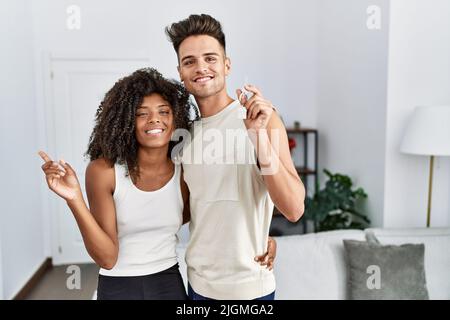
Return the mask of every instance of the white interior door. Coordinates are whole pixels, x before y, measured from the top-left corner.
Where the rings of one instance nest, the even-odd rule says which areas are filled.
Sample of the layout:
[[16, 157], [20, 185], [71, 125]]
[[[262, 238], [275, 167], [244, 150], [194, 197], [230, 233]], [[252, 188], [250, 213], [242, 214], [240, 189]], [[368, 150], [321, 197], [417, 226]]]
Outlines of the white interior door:
[[[60, 59], [51, 58], [50, 62], [51, 76], [50, 84], [51, 106], [48, 110], [51, 114], [46, 118], [53, 122], [48, 125], [49, 145], [54, 145], [52, 157], [62, 158], [72, 165], [77, 173], [85, 196], [84, 184], [85, 182], [84, 175], [88, 160], [82, 156], [86, 151], [90, 135], [93, 129], [95, 113], [106, 92], [111, 88], [118, 79], [142, 67], [148, 66], [148, 60], [142, 59], [122, 59], [118, 60], [96, 59]], [[52, 247], [53, 261], [55, 265], [92, 262], [84, 246], [80, 232], [70, 210], [62, 199], [54, 197], [51, 205], [52, 215]]]

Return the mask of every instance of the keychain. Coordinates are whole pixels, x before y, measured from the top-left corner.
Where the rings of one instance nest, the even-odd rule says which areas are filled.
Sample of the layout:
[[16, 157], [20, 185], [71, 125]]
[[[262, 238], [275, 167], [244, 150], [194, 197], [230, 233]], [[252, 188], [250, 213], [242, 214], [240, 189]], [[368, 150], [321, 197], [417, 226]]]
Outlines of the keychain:
[[247, 109], [246, 107], [242, 105], [242, 97], [245, 97], [245, 101], [248, 101], [248, 98], [250, 93], [245, 89], [245, 85], [248, 84], [248, 78], [246, 77], [244, 82], [244, 86], [241, 89], [241, 93], [238, 98], [240, 103], [240, 106], [238, 110], [238, 118], [244, 120], [247, 118]]

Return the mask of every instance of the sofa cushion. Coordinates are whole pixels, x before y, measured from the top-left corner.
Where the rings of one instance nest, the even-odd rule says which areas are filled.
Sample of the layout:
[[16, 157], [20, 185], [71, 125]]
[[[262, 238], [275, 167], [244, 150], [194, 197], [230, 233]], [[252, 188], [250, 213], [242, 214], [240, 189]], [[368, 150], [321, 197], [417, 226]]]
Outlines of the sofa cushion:
[[376, 300], [404, 300], [408, 299], [415, 300], [421, 300], [428, 299], [428, 294], [426, 286], [424, 263], [424, 244], [381, 245], [373, 235], [371, 235], [372, 241], [367, 241], [344, 240], [344, 246], [346, 251], [349, 280], [349, 291], [351, 299]]
[[275, 237], [277, 244], [277, 256], [275, 260], [274, 270], [276, 279], [276, 299], [347, 299], [347, 278], [343, 244], [341, 240], [345, 239], [364, 240], [364, 232], [360, 230], [340, 230], [300, 235]]
[[366, 229], [366, 232], [372, 232], [382, 244], [394, 244], [398, 245], [408, 243], [418, 244], [423, 243], [425, 247], [425, 271], [428, 293], [430, 299], [450, 299], [450, 228], [420, 228], [398, 229], [374, 229]]

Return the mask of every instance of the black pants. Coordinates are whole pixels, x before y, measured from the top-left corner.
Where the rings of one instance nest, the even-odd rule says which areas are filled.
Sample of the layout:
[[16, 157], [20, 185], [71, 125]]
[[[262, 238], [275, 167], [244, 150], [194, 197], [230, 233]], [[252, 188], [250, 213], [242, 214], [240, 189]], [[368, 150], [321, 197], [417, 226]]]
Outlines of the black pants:
[[160, 272], [153, 274], [141, 276], [119, 276], [121, 277], [99, 275], [98, 281], [97, 296], [97, 300], [187, 300], [187, 296], [181, 275], [179, 271], [178, 263], [170, 268]]

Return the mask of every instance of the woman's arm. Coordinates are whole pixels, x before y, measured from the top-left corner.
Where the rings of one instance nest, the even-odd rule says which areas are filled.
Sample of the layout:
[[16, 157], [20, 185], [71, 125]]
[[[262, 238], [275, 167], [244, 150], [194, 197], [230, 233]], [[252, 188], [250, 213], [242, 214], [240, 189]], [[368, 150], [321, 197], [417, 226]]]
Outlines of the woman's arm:
[[72, 211], [80, 229], [87, 250], [90, 255], [98, 265], [105, 269], [112, 269], [117, 261], [119, 247], [117, 233], [115, 206], [113, 196], [115, 182], [114, 167], [112, 167], [103, 159], [98, 159], [91, 162], [86, 169], [86, 192], [89, 203], [90, 210], [88, 209], [84, 200], [67, 202]]
[[182, 195], [184, 205], [183, 210], [183, 224], [188, 223], [190, 220], [190, 208], [189, 197], [190, 193], [187, 185], [184, 179], [183, 175], [183, 171], [182, 170], [181, 175], [180, 184]]
[[86, 190], [90, 206], [90, 211], [86, 204], [75, 172], [71, 166], [63, 161], [57, 162], [51, 160], [44, 152], [39, 152], [40, 156], [44, 159], [45, 163], [42, 168], [46, 175], [46, 178], [49, 188], [61, 197], [65, 199], [75, 218], [83, 238], [85, 246], [89, 254], [100, 267], [107, 269], [112, 269], [117, 260], [118, 254], [118, 245], [115, 208], [113, 198], [114, 184], [115, 186], [114, 170], [102, 159], [95, 160], [88, 165], [86, 172]]

